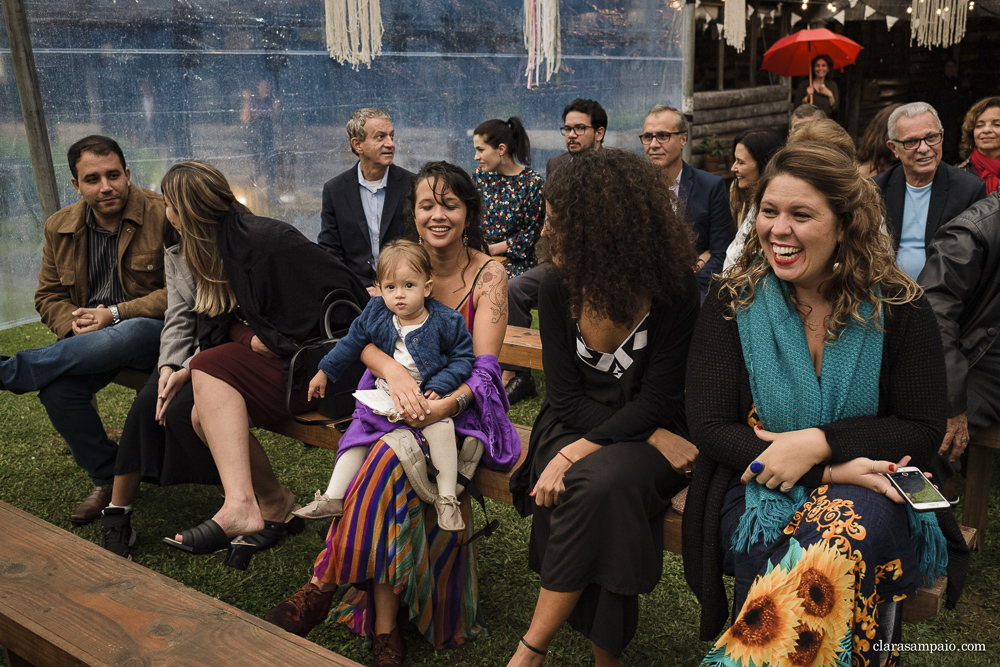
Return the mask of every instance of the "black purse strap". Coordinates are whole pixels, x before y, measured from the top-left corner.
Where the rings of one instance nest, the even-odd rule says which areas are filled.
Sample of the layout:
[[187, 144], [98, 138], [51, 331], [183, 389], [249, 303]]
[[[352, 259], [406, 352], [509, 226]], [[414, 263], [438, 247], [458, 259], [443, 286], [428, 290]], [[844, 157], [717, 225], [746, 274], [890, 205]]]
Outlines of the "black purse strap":
[[286, 413], [299, 424], [317, 426], [326, 426], [334, 424], [344, 424], [344, 429], [338, 426], [338, 430], [344, 431], [350, 419], [336, 420], [327, 419], [313, 420], [305, 419], [293, 414], [291, 407], [291, 395], [293, 390], [295, 369], [299, 366], [300, 355], [305, 351], [333, 343], [335, 345], [347, 332], [346, 328], [333, 330], [334, 324], [333, 315], [338, 308], [345, 307], [352, 312], [351, 321], [362, 313], [362, 309], [356, 300], [352, 292], [344, 288], [338, 288], [329, 292], [322, 303], [320, 325], [323, 337], [304, 342], [295, 353], [289, 361], [285, 400]]

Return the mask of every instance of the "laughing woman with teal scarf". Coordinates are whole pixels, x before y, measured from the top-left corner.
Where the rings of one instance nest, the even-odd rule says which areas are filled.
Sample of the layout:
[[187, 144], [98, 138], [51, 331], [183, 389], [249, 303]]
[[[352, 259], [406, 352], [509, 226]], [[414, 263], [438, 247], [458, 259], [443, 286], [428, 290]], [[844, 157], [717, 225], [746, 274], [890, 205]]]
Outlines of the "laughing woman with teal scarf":
[[712, 639], [723, 629], [728, 611], [722, 572], [735, 575], [732, 626], [718, 638], [704, 665], [898, 665], [899, 656], [886, 646], [901, 639], [900, 600], [945, 573], [949, 575], [948, 606], [954, 606], [964, 581], [969, 556], [951, 511], [917, 513], [907, 507], [883, 474], [905, 464], [925, 468], [945, 432], [945, 370], [935, 317], [917, 285], [896, 267], [890, 239], [881, 231], [882, 205], [877, 189], [859, 176], [855, 162], [827, 146], [806, 142], [784, 148], [771, 160], [755, 191], [756, 225], [740, 259], [708, 295], [692, 342], [687, 375], [687, 409], [692, 438], [701, 453], [684, 512], [683, 540], [685, 576], [702, 603], [701, 638]]

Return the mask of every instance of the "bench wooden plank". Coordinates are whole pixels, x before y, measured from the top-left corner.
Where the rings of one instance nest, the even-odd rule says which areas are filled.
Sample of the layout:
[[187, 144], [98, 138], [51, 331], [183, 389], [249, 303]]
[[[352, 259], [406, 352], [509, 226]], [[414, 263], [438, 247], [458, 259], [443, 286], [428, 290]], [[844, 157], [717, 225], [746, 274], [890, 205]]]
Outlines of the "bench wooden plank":
[[527, 328], [508, 326], [506, 332], [504, 341], [499, 358], [500, 363], [521, 366], [542, 370], [542, 346], [538, 330]]
[[966, 484], [962, 523], [976, 529], [976, 536], [972, 549], [979, 551], [985, 547], [985, 532], [994, 455], [994, 450], [1000, 449], [1000, 424], [995, 424], [978, 430], [968, 445], [968, 460], [966, 468]]
[[59, 667], [66, 665], [169, 665], [278, 664], [282, 665], [360, 667], [357, 663], [141, 566], [0, 501], [0, 642], [8, 652], [31, 664]]

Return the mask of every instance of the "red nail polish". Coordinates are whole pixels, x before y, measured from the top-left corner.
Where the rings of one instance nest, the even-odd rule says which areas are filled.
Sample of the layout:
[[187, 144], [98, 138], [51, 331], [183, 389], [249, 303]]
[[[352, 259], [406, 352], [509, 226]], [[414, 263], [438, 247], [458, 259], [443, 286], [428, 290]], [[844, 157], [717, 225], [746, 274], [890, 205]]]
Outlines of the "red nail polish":
[[746, 484], [746, 481], [741, 478], [741, 484]]
[[754, 429], [758, 431], [763, 430], [759, 423], [754, 426]]
[[529, 497], [534, 497], [536, 492], [534, 491], [536, 490], [531, 490], [533, 491], [529, 492]]
[[889, 471], [892, 472], [896, 472], [896, 465], [894, 464], [890, 464], [889, 467]]

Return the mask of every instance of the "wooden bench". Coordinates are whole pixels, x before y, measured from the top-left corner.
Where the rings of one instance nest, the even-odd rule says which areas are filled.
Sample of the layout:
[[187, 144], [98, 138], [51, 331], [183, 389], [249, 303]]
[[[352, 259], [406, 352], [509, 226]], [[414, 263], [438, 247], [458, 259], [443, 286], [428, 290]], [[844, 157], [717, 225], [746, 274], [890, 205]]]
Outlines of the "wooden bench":
[[203, 665], [213, 667], [232, 664], [361, 667], [355, 662], [119, 556], [0, 501], [0, 637], [8, 667], [34, 666], [57, 667], [72, 665]]
[[985, 545], [985, 534], [994, 454], [994, 450], [1000, 449], [1000, 424], [994, 424], [978, 431], [970, 440], [968, 447], [968, 457], [966, 469], [966, 484], [962, 523], [974, 529], [977, 533], [971, 547], [979, 552]]

